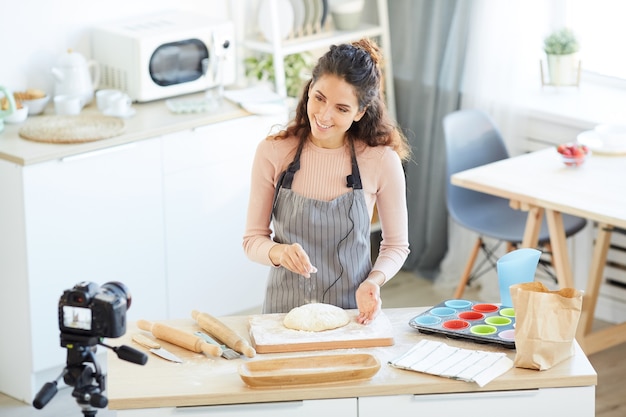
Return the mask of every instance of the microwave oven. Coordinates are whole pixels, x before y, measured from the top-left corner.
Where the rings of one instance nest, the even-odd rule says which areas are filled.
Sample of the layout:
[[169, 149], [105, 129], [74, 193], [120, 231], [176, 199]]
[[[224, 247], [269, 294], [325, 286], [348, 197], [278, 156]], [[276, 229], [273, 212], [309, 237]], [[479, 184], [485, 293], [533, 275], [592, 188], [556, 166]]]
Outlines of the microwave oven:
[[135, 102], [144, 102], [201, 91], [212, 87], [234, 84], [236, 77], [234, 26], [230, 20], [208, 17], [188, 12], [174, 11], [153, 14], [111, 22], [95, 27], [92, 33], [92, 56], [100, 68], [100, 77], [99, 88], [117, 89], [126, 92]]

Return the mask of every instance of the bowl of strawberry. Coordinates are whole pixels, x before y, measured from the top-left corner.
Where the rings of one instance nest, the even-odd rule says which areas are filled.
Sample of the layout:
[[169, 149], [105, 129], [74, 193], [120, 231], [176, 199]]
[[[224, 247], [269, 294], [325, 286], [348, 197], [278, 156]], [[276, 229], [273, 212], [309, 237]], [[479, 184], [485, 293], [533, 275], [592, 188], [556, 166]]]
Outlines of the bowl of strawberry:
[[560, 155], [563, 162], [566, 166], [575, 167], [582, 165], [590, 153], [589, 149], [586, 145], [575, 143], [565, 143], [557, 146], [557, 151]]

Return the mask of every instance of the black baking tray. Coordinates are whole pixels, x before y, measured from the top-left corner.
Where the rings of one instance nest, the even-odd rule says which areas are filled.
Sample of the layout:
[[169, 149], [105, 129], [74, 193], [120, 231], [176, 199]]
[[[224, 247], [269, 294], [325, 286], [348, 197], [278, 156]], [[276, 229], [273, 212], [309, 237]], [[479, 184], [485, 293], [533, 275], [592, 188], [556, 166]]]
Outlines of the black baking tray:
[[409, 321], [409, 325], [420, 332], [427, 334], [434, 334], [456, 339], [465, 339], [473, 342], [487, 344], [494, 344], [511, 349], [515, 348], [514, 332], [515, 322], [515, 313], [513, 308], [493, 303], [487, 303], [461, 299], [449, 299], [434, 306]]

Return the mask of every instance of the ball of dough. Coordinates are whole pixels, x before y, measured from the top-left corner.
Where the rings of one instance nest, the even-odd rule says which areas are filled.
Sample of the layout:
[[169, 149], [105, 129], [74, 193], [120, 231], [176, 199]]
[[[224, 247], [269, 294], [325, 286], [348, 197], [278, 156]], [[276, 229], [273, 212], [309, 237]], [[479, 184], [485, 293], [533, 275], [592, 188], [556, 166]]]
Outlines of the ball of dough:
[[311, 303], [292, 309], [284, 318], [283, 323], [285, 327], [296, 330], [312, 331], [316, 332], [334, 329], [345, 326], [350, 322], [350, 318], [347, 312], [341, 308], [333, 305], [322, 303]]

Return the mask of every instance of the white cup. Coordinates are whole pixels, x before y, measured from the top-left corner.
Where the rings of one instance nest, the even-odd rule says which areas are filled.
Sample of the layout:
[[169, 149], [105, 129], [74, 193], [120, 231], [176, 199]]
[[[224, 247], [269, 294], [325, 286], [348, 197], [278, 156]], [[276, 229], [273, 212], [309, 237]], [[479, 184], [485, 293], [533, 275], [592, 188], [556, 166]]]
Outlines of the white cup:
[[82, 102], [80, 96], [63, 95], [58, 95], [54, 97], [55, 110], [57, 115], [75, 115], [80, 114], [82, 107]]
[[107, 106], [105, 112], [109, 113], [113, 115], [118, 115], [122, 116], [128, 114], [131, 108], [132, 102], [131, 98], [127, 94], [121, 93], [115, 96], [109, 97]]
[[96, 98], [97, 108], [101, 111], [105, 111], [110, 105], [111, 100], [116, 99], [114, 98], [119, 97], [123, 94], [121, 91], [114, 89], [103, 89], [96, 92]]

